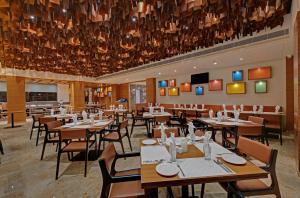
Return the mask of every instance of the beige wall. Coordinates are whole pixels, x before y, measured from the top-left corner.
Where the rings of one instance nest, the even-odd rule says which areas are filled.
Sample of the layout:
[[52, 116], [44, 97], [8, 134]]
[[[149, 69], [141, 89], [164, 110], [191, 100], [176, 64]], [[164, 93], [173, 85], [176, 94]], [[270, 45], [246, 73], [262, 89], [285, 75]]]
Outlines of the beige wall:
[[[204, 96], [195, 96], [195, 90], [196, 84], [192, 88], [192, 92], [186, 93], [180, 93], [180, 96], [159, 96], [158, 81], [161, 80], [176, 79], [178, 88], [182, 82], [190, 82], [190, 73], [188, 74], [177, 76], [173, 75], [171, 76], [164, 76], [157, 79], [156, 88], [157, 102], [162, 103], [177, 103], [188, 104], [192, 103], [203, 104], [201, 103], [210, 104], [248, 104], [277, 105], [281, 105], [285, 109], [286, 104], [285, 99], [286, 95], [285, 86], [285, 59], [280, 59], [261, 63], [257, 64], [241, 66], [237, 66], [222, 68], [201, 70], [197, 70], [195, 73], [209, 72], [210, 80], [217, 79], [223, 79], [223, 91], [208, 91], [208, 84], [204, 85]], [[252, 68], [258, 66], [272, 66], [272, 78], [267, 80], [268, 82], [268, 93], [262, 94], [255, 94], [254, 85], [254, 81], [248, 81], [248, 68]], [[244, 69], [244, 79], [247, 83], [247, 94], [229, 95], [226, 94], [226, 83], [232, 82], [232, 71]], [[185, 65], [183, 61], [182, 66], [183, 68]]]

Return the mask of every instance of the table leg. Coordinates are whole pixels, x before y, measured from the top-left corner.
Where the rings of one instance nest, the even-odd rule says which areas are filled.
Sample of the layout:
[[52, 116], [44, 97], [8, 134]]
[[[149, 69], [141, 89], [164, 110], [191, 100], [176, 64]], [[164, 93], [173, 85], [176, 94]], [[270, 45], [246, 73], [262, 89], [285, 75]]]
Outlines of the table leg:
[[14, 113], [11, 113], [11, 128], [14, 128]]
[[145, 188], [145, 197], [148, 198], [158, 198], [158, 188]]
[[182, 197], [189, 197], [189, 190], [188, 186], [182, 186]]

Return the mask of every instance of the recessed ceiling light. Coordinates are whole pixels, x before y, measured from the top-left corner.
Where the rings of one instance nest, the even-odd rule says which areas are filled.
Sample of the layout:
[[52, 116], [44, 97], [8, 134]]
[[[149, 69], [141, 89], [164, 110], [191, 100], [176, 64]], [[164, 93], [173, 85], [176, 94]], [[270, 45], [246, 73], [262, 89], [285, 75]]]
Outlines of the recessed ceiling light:
[[177, 71], [175, 68], [174, 72], [176, 73]]
[[215, 61], [212, 63], [215, 65], [219, 64]]
[[129, 36], [127, 33], [126, 38], [130, 38], [130, 34]]
[[35, 18], [32, 14], [30, 17], [30, 19], [34, 19]]
[[126, 78], [126, 82], [127, 81], [130, 79]]
[[239, 60], [242, 61], [245, 59], [241, 57], [240, 58]]
[[161, 75], [161, 72], [159, 72], [158, 75]]
[[193, 69], [197, 69], [196, 65], [195, 67], [194, 65]]
[[27, 37], [24, 37], [24, 40], [27, 40]]
[[136, 22], [137, 21], [137, 17], [133, 16], [132, 18], [132, 22]]
[[66, 9], [62, 9], [62, 12], [65, 13], [68, 11]]

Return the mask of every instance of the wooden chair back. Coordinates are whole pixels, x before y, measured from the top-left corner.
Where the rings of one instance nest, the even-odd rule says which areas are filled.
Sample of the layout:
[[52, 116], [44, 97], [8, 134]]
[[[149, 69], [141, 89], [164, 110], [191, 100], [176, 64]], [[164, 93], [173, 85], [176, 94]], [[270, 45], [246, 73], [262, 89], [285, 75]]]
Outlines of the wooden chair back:
[[58, 127], [62, 126], [62, 123], [61, 122], [56, 120], [57, 121], [52, 121], [45, 123], [46, 131], [50, 131]]
[[83, 129], [62, 129], [60, 133], [60, 140], [62, 141], [66, 140], [79, 139], [86, 139], [87, 135], [87, 130]]
[[170, 116], [158, 116], [154, 117], [154, 122], [157, 123], [166, 123], [164, 124], [169, 123], [170, 119]]
[[253, 116], [249, 116], [248, 119], [248, 121], [251, 121], [258, 124], [264, 125], [264, 118], [262, 117]]
[[42, 124], [46, 124], [48, 122], [54, 121], [57, 119], [54, 117], [39, 117], [38, 120], [39, 118], [39, 123]]

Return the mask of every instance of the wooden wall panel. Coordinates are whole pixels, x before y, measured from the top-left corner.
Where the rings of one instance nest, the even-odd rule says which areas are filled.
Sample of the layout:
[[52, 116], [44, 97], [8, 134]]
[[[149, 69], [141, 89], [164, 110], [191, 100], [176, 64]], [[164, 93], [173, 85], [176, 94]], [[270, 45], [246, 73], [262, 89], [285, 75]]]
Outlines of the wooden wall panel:
[[154, 78], [148, 78], [150, 79], [146, 79], [146, 99], [147, 101], [145, 102], [150, 103], [155, 103], [156, 101], [156, 79]]
[[125, 84], [120, 84], [119, 87], [119, 98], [125, 98], [129, 100], [129, 84], [127, 83], [123, 83]]
[[300, 12], [298, 12], [296, 20], [296, 24], [295, 24], [297, 29], [296, 40], [298, 42], [294, 43], [296, 44], [295, 54], [296, 52], [296, 61], [295, 65], [296, 69], [293, 71], [297, 71], [296, 78], [293, 78], [298, 80], [297, 85], [296, 83], [297, 89], [297, 95], [295, 98], [296, 108], [298, 108], [294, 111], [297, 112], [295, 116], [296, 119], [295, 119], [297, 123], [296, 124], [296, 135], [297, 153], [297, 164], [298, 174], [300, 177], [300, 115], [299, 117], [300, 107], [299, 103], [300, 97], [300, 85], [299, 87], [300, 81], [300, 60], [299, 62], [300, 54]]
[[292, 79], [294, 78], [293, 65], [293, 57], [286, 57], [286, 129], [289, 130], [293, 130], [294, 128], [294, 83]]
[[17, 112], [15, 113], [14, 114], [14, 121], [17, 122], [25, 122], [26, 120], [26, 109], [25, 105], [26, 101], [25, 90], [25, 78], [23, 77], [9, 76], [6, 77], [7, 85], [7, 101], [8, 119], [8, 123], [12, 122], [11, 121], [11, 112]]
[[73, 108], [74, 111], [82, 111], [85, 107], [85, 86], [84, 82], [76, 81], [75, 82], [71, 82], [70, 87], [70, 103]]
[[119, 85], [117, 84], [113, 84], [112, 86], [111, 84], [112, 90], [111, 104], [115, 104], [115, 103], [119, 98]]

